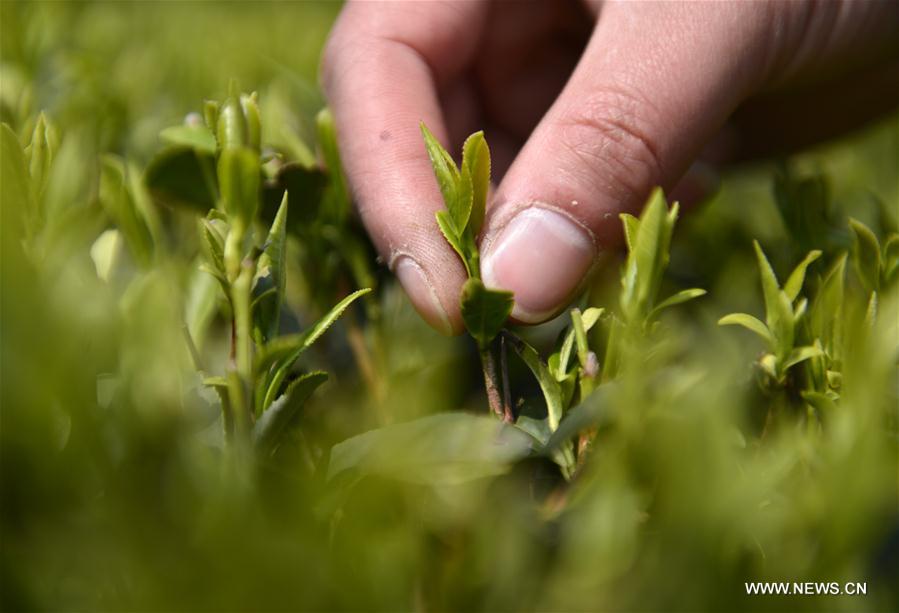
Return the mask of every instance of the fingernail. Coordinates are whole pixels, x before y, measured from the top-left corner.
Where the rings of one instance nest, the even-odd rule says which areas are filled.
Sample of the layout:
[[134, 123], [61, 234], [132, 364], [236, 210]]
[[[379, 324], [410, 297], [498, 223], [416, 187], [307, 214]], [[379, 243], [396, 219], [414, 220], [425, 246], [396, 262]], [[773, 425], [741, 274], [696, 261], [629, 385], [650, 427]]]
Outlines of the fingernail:
[[415, 260], [408, 256], [402, 255], [394, 262], [394, 270], [397, 277], [416, 309], [429, 324], [443, 334], [452, 335], [452, 327], [446, 312], [439, 299], [435, 289], [422, 268]]
[[532, 207], [518, 213], [489, 245], [482, 261], [482, 276], [486, 285], [513, 291], [515, 300], [513, 317], [524, 323], [537, 323], [550, 317], [569, 300], [593, 262], [596, 250], [592, 238], [584, 228], [563, 214], [542, 207]]

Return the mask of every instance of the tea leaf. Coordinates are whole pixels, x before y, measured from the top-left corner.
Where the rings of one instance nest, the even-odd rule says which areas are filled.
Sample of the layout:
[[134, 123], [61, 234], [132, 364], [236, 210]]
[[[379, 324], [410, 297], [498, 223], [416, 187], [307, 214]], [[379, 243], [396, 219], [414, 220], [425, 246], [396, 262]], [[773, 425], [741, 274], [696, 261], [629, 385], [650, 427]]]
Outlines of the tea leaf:
[[216, 151], [216, 140], [212, 131], [204, 125], [177, 125], [162, 130], [159, 135], [162, 140], [172, 145], [188, 147], [205, 154], [214, 155]]
[[287, 367], [292, 363], [301, 352], [310, 346], [339, 318], [352, 302], [371, 291], [368, 287], [356, 291], [346, 297], [339, 302], [323, 317], [302, 333], [283, 336], [276, 338], [263, 347], [257, 358], [256, 371], [260, 373], [276, 362], [288, 357], [293, 356]]
[[444, 210], [440, 210], [435, 214], [438, 225], [443, 235], [452, 248], [456, 251], [466, 269], [468, 275], [471, 276], [472, 272], [460, 238], [457, 232], [452, 218], [448, 211]]
[[622, 213], [619, 216], [623, 223], [626, 244], [629, 251], [633, 251], [635, 244], [637, 234], [638, 234], [640, 222], [638, 218], [628, 213]]
[[784, 291], [792, 302], [797, 298], [803, 286], [807, 269], [809, 265], [815, 261], [821, 256], [822, 252], [818, 250], [810, 251], [800, 264], [792, 272], [784, 286]]
[[110, 229], [105, 231], [95, 240], [90, 249], [91, 260], [93, 260], [98, 277], [104, 281], [109, 282], [113, 270], [121, 248], [121, 236], [119, 231], [115, 229]]
[[881, 251], [878, 239], [868, 227], [856, 219], [850, 218], [849, 225], [854, 235], [853, 258], [857, 273], [865, 288], [870, 291], [879, 289], [879, 281], [881, 266]]
[[831, 414], [837, 409], [837, 406], [833, 399], [826, 394], [820, 392], [803, 390], [801, 393], [802, 398], [818, 411], [826, 415]]
[[525, 363], [534, 375], [538, 382], [545, 399], [547, 407], [548, 423], [550, 430], [555, 431], [559, 426], [564, 408], [562, 400], [562, 391], [559, 383], [539, 356], [536, 350], [523, 340], [508, 333], [506, 336], [513, 348]]
[[531, 436], [518, 429], [487, 416], [477, 416], [465, 413], [443, 413], [367, 432], [339, 443], [332, 448], [328, 470], [328, 480], [350, 470], [362, 475], [374, 475], [428, 485], [460, 483], [505, 473], [513, 463], [530, 455], [533, 445]]
[[753, 241], [757, 257], [766, 310], [766, 323], [774, 342], [773, 348], [781, 360], [792, 348], [793, 342], [794, 326], [793, 322], [794, 316], [790, 299], [779, 287], [776, 275], [757, 241]]
[[765, 324], [756, 318], [748, 314], [742, 313], [734, 313], [722, 317], [718, 322], [719, 325], [739, 325], [755, 333], [764, 339], [770, 348], [774, 349], [774, 340], [770, 332]]
[[[460, 185], [461, 175], [450, 155], [422, 122], [420, 126], [428, 155], [430, 159], [439, 188], [448, 211], [454, 222], [463, 217], [458, 207], [462, 204], [459, 200]], [[467, 222], [468, 213], [464, 217]], [[463, 230], [464, 225], [458, 227]]]
[[286, 281], [285, 259], [286, 230], [288, 203], [288, 194], [285, 192], [282, 202], [268, 235], [264, 248], [257, 265], [257, 276], [254, 293], [261, 291], [256, 298], [259, 302], [258, 307], [254, 310], [257, 326], [266, 341], [276, 335], [278, 330], [281, 304], [283, 300]]
[[38, 117], [29, 145], [25, 149], [25, 155], [27, 159], [35, 197], [39, 202], [46, 187], [56, 147], [52, 131], [43, 112]]
[[812, 334], [821, 339], [828, 352], [836, 352], [842, 341], [842, 332], [845, 270], [848, 254], [844, 252], [829, 271], [821, 283], [814, 300], [810, 317]]
[[472, 235], [477, 236], [483, 224], [486, 208], [486, 204], [489, 187], [491, 167], [490, 152], [482, 131], [479, 131], [468, 137], [463, 146], [462, 166], [468, 170], [472, 187], [472, 199], [468, 224], [471, 230]]
[[577, 350], [578, 360], [583, 369], [587, 362], [587, 356], [589, 349], [586, 334], [586, 327], [583, 320], [582, 315], [579, 309], [573, 309], [571, 313], [572, 325], [574, 332]]
[[658, 316], [660, 312], [667, 308], [689, 301], [702, 296], [707, 293], [704, 289], [696, 288], [691, 288], [676, 293], [664, 300], [655, 307], [649, 315], [648, 320], [653, 320]]
[[514, 303], [512, 292], [488, 289], [479, 279], [469, 278], [463, 286], [461, 297], [461, 310], [463, 320], [468, 331], [475, 339], [481, 349], [486, 348], [494, 337], [499, 333], [512, 311]]
[[[661, 276], [668, 264], [668, 247], [673, 220], [667, 208], [664, 195], [657, 187], [652, 193], [640, 218], [639, 228], [632, 240], [633, 246], [628, 256], [622, 281], [621, 305], [624, 312], [630, 321], [641, 321], [648, 313], [657, 292]], [[676, 206], [671, 212], [676, 216]], [[625, 218], [625, 226], [629, 222]]]
[[302, 376], [290, 383], [285, 392], [267, 408], [256, 422], [253, 429], [253, 439], [257, 449], [265, 453], [275, 449], [306, 401], [313, 393], [321, 385], [328, 379], [328, 373], [317, 371]]
[[899, 275], [899, 234], [891, 234], [887, 239], [883, 247], [883, 254], [882, 279], [885, 285], [891, 285]]
[[19, 237], [24, 235], [22, 228], [26, 219], [34, 213], [30, 185], [30, 181], [22, 148], [16, 136], [7, 124], [3, 123], [0, 127], [0, 205], [2, 213], [3, 224], [14, 224], [9, 235]]
[[618, 388], [616, 383], [608, 383], [600, 386], [577, 406], [568, 411], [558, 427], [554, 432], [541, 451], [545, 453], [559, 449], [585, 428], [598, 427], [610, 422], [613, 416], [613, 404], [614, 394]]
[[216, 226], [214, 222], [208, 218], [200, 219], [200, 224], [203, 241], [203, 247], [206, 258], [216, 271], [224, 277], [225, 272], [224, 261], [224, 244], [225, 238], [223, 234]]
[[154, 248], [149, 228], [140, 214], [126, 181], [124, 163], [114, 156], [106, 155], [101, 158], [101, 166], [99, 192], [99, 200], [104, 209], [122, 232], [130, 251], [139, 264], [146, 267], [150, 264]]
[[804, 346], [793, 349], [790, 353], [788, 357], [784, 362], [782, 366], [782, 370], [787, 370], [793, 366], [811, 358], [823, 355], [822, 349], [818, 346]]

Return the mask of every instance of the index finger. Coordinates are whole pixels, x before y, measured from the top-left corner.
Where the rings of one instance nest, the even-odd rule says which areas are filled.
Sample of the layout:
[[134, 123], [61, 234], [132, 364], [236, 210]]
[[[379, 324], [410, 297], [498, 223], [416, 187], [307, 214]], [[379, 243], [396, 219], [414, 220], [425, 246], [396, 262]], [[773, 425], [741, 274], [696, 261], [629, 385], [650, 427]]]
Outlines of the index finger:
[[461, 331], [462, 324], [458, 306], [460, 289], [466, 275], [460, 261], [441, 235], [434, 217], [443, 204], [419, 131], [419, 122], [424, 121], [438, 138], [446, 142], [446, 127], [438, 96], [439, 85], [452, 79], [475, 48], [477, 24], [483, 21], [484, 3], [455, 2], [401, 3], [351, 2], [346, 6], [332, 32], [323, 59], [322, 84], [333, 111], [345, 168], [360, 215], [374, 243], [398, 278], [418, 311], [430, 325], [447, 334]]

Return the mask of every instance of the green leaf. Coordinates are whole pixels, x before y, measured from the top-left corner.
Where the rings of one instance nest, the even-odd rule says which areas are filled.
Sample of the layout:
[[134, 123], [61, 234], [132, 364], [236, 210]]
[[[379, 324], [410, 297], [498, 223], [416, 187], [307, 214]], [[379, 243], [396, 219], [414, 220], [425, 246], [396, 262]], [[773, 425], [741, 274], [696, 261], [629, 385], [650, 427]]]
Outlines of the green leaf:
[[587, 363], [587, 355], [590, 350], [588, 345], [586, 333], [586, 328], [584, 324], [580, 309], [573, 309], [571, 312], [572, 325], [574, 332], [577, 350], [578, 360], [582, 370]]
[[[656, 188], [652, 192], [640, 218], [639, 228], [632, 240], [633, 246], [628, 256], [622, 281], [621, 306], [629, 322], [643, 321], [648, 314], [656, 295], [661, 278], [668, 262], [668, 248], [673, 220], [670, 216], [662, 189]], [[670, 211], [676, 215], [676, 207]]]
[[205, 154], [214, 155], [216, 151], [216, 140], [212, 131], [204, 125], [177, 125], [162, 130], [159, 135], [162, 140], [172, 145], [188, 147]]
[[224, 245], [227, 228], [223, 230], [218, 227], [216, 227], [224, 222], [221, 222], [208, 217], [200, 220], [200, 228], [203, 241], [202, 243], [204, 254], [206, 259], [213, 268], [224, 277], [225, 273], [224, 260]]
[[883, 249], [882, 282], [887, 285], [891, 285], [899, 275], [899, 234], [890, 234], [885, 242]]
[[572, 326], [565, 335], [564, 340], [558, 352], [551, 355], [548, 361], [548, 365], [556, 380], [561, 381], [568, 377], [568, 365], [573, 347], [575, 342], [575, 331]]
[[287, 357], [292, 356], [291, 364], [301, 352], [313, 344], [339, 318], [352, 302], [371, 291], [368, 287], [356, 291], [344, 298], [338, 303], [323, 317], [302, 333], [277, 337], [262, 348], [257, 358], [256, 371], [260, 373], [273, 364]]
[[261, 173], [259, 155], [256, 151], [247, 147], [226, 147], [221, 153], [218, 162], [218, 173], [222, 202], [222, 210], [233, 219], [242, 223], [247, 227], [251, 224], [255, 216], [258, 205]]
[[731, 313], [718, 320], [718, 325], [739, 325], [755, 333], [764, 339], [770, 348], [774, 349], [774, 340], [765, 324], [756, 318], [748, 314], [742, 313]]
[[796, 300], [803, 286], [808, 266], [815, 261], [821, 256], [822, 252], [818, 250], [810, 251], [800, 264], [792, 272], [784, 286], [784, 291], [791, 302]]
[[879, 282], [881, 266], [881, 251], [878, 239], [868, 227], [856, 219], [850, 218], [849, 225], [854, 235], [853, 256], [857, 273], [865, 288], [868, 292], [879, 290]]
[[613, 417], [612, 407], [614, 394], [618, 388], [616, 383], [608, 383], [600, 386], [577, 406], [568, 411], [558, 427], [554, 432], [541, 451], [547, 453], [561, 448], [585, 428], [598, 427], [611, 422]]
[[802, 391], [801, 394], [802, 398], [815, 409], [825, 415], [830, 415], [836, 410], [837, 406], [834, 400], [826, 394], [814, 391]]
[[483, 224], [490, 181], [491, 163], [490, 152], [482, 131], [479, 131], [468, 137], [463, 146], [462, 166], [467, 169], [470, 178], [472, 187], [472, 197], [468, 224], [473, 236], [477, 236]]
[[564, 408], [562, 400], [562, 392], [560, 384], [550, 371], [547, 365], [543, 362], [534, 348], [518, 337], [508, 334], [506, 337], [515, 351], [525, 363], [534, 375], [538, 382], [545, 399], [547, 407], [548, 423], [551, 430], [555, 431], [559, 426]]
[[821, 339], [828, 352], [835, 353], [841, 345], [842, 339], [845, 270], [848, 254], [844, 252], [828, 272], [821, 283], [814, 300], [810, 315], [812, 335]]
[[154, 156], [144, 173], [144, 182], [154, 201], [160, 205], [193, 209], [204, 216], [215, 205], [218, 197], [218, 187], [215, 169], [215, 159], [213, 155], [187, 146], [176, 146], [164, 149]]
[[34, 214], [30, 182], [22, 147], [16, 136], [6, 123], [0, 125], [0, 216], [5, 227], [4, 237], [9, 236], [13, 237], [17, 240], [24, 238], [24, 229], [26, 221]]
[[90, 255], [95, 267], [98, 277], [104, 281], [109, 282], [120, 252], [121, 252], [121, 236], [119, 231], [115, 229], [110, 229], [105, 231], [95, 240], [90, 249]]
[[468, 331], [475, 339], [481, 349], [485, 349], [502, 328], [512, 311], [514, 303], [512, 292], [487, 289], [479, 279], [469, 278], [463, 286], [461, 297], [461, 310], [463, 320]]
[[469, 276], [472, 274], [466, 253], [452, 218], [447, 210], [438, 210], [435, 215], [439, 227], [446, 240], [459, 256]]
[[272, 338], [277, 334], [281, 307], [284, 295], [286, 280], [286, 229], [288, 205], [288, 195], [286, 191], [281, 205], [272, 224], [257, 266], [257, 277], [254, 284], [254, 293], [259, 301], [258, 305], [254, 312], [257, 327], [265, 341]]
[[253, 438], [256, 448], [264, 453], [274, 450], [280, 442], [304, 404], [317, 388], [329, 378], [326, 372], [313, 372], [304, 375], [290, 383], [284, 393], [267, 408], [256, 422], [253, 429]]
[[[456, 221], [463, 217], [457, 209], [459, 202], [458, 198], [461, 175], [450, 155], [422, 122], [420, 126], [428, 155], [430, 159], [439, 188], [450, 216]], [[466, 213], [465, 217], [466, 221], [468, 217]], [[460, 229], [464, 229], [463, 225]]]
[[788, 352], [792, 349], [794, 332], [794, 316], [791, 301], [780, 288], [775, 274], [757, 240], [753, 242], [757, 257], [766, 309], [766, 324], [774, 342], [773, 349], [780, 359], [784, 359]]
[[140, 214], [128, 185], [125, 174], [125, 167], [122, 161], [114, 156], [104, 154], [101, 158], [101, 165], [99, 191], [99, 200], [104, 209], [121, 231], [130, 250], [138, 264], [145, 267], [150, 264], [154, 249], [151, 233], [144, 219]]
[[693, 288], [680, 291], [670, 296], [654, 307], [647, 320], [653, 320], [665, 309], [694, 299], [702, 296], [707, 293], [704, 289], [696, 288]]
[[359, 475], [374, 475], [428, 485], [455, 484], [505, 473], [513, 463], [530, 455], [533, 446], [531, 436], [514, 427], [503, 423], [491, 417], [464, 413], [443, 413], [370, 431], [337, 444], [331, 450], [328, 474], [329, 480], [350, 470]]
[[791, 351], [788, 357], [784, 362], [782, 366], [782, 370], [785, 371], [795, 365], [812, 358], [820, 356], [824, 354], [820, 346], [804, 346], [795, 348]]
[[537, 444], [536, 448], [549, 457], [565, 471], [569, 474], [574, 469], [576, 462], [572, 451], [571, 445], [567, 445], [564, 449], [555, 449], [543, 451], [553, 434], [549, 426], [548, 419], [536, 419], [522, 414], [516, 421], [515, 427], [531, 436]]
[[622, 213], [619, 216], [623, 223], [626, 244], [629, 251], [633, 251], [635, 246], [636, 239], [639, 229], [640, 222], [638, 218], [628, 213]]
[[49, 126], [43, 111], [38, 116], [31, 138], [30, 144], [25, 149], [25, 153], [36, 199], [39, 203], [46, 186], [56, 148], [55, 140], [52, 134], [53, 129]]

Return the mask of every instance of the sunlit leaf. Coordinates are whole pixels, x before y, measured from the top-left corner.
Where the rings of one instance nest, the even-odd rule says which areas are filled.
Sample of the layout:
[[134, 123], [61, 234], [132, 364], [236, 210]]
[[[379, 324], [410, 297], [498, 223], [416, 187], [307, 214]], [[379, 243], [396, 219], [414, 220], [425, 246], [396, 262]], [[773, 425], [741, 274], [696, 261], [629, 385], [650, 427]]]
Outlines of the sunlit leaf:
[[806, 360], [823, 355], [823, 352], [821, 348], [817, 346], [805, 346], [801, 347], [798, 347], [792, 350], [782, 366], [782, 370], [786, 370]]
[[879, 291], [879, 284], [881, 265], [881, 251], [879, 242], [876, 236], [866, 225], [855, 219], [849, 218], [849, 225], [854, 235], [853, 252], [853, 258], [857, 274], [868, 291]]
[[742, 313], [734, 313], [722, 317], [718, 322], [719, 325], [739, 325], [755, 333], [765, 340], [769, 347], [774, 348], [774, 341], [766, 325], [756, 318], [748, 314]]
[[648, 318], [650, 320], [656, 318], [662, 310], [694, 299], [702, 296], [707, 293], [704, 289], [696, 288], [693, 288], [680, 291], [667, 298], [654, 307]]
[[489, 190], [491, 166], [490, 152], [482, 130], [468, 137], [463, 146], [463, 153], [462, 164], [468, 171], [472, 187], [472, 198], [468, 223], [472, 234], [477, 236], [483, 224], [486, 208], [487, 195]]
[[822, 252], [818, 250], [812, 250], [793, 271], [785, 284], [783, 289], [789, 299], [792, 301], [796, 300], [801, 290], [805, 280], [806, 271], [810, 264], [817, 260], [821, 255]]
[[356, 291], [344, 298], [333, 307], [331, 311], [302, 333], [278, 337], [263, 347], [258, 356], [256, 366], [257, 372], [261, 372], [276, 362], [288, 356], [297, 355], [310, 346], [339, 318], [352, 302], [371, 291], [368, 287]]

